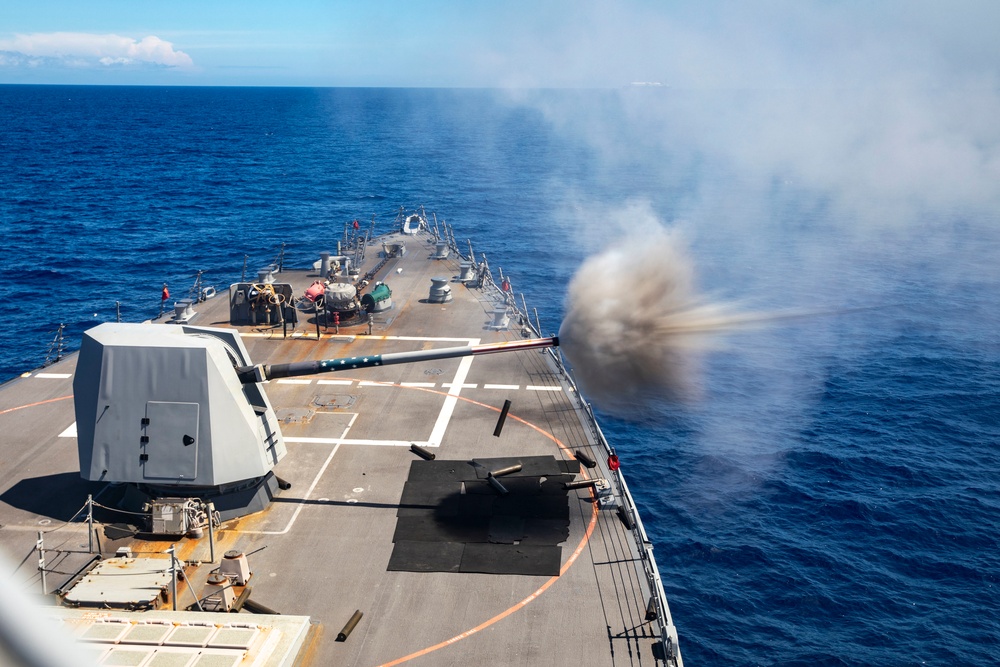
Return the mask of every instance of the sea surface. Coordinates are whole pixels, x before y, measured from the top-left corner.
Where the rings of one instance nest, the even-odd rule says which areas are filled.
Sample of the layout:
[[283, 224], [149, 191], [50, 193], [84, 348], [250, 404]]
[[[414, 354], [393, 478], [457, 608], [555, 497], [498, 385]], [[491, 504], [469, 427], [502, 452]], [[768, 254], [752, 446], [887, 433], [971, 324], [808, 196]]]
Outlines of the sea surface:
[[[0, 86], [0, 270], [5, 330], [0, 353], [0, 382], [41, 366], [61, 323], [68, 351], [77, 348], [82, 330], [108, 320], [140, 321], [158, 314], [164, 282], [174, 299], [186, 296], [200, 270], [205, 284], [221, 288], [275, 260], [284, 241], [286, 265], [305, 267], [334, 245], [354, 218], [388, 232], [399, 208], [426, 207], [505, 272], [538, 315], [545, 333], [558, 331], [566, 285], [584, 258], [648, 227], [651, 219], [682, 233], [704, 297], [756, 312], [812, 314], [716, 338], [697, 355], [696, 396], [681, 403], [650, 406], [626, 419], [600, 413], [605, 435], [616, 449], [650, 535], [687, 665], [996, 665], [1000, 654], [1000, 234], [996, 216], [938, 212], [913, 224], [865, 225], [841, 217], [825, 194], [797, 188], [787, 177], [748, 187], [736, 167], [657, 140], [648, 112], [637, 126], [615, 91], [545, 91], [516, 95], [481, 90]], [[643, 308], [627, 287], [621, 290], [622, 309]], [[662, 91], [629, 91], [628, 95], [682, 94]]]

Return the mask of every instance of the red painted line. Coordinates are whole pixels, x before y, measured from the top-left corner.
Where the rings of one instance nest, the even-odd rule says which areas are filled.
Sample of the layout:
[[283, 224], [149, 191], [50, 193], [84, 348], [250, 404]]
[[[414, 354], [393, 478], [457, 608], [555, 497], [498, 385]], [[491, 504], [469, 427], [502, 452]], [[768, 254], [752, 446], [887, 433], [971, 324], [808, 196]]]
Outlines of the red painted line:
[[18, 410], [63, 400], [74, 397], [71, 395], [64, 396], [28, 404], [10, 408], [0, 411], [0, 415], [6, 414]]

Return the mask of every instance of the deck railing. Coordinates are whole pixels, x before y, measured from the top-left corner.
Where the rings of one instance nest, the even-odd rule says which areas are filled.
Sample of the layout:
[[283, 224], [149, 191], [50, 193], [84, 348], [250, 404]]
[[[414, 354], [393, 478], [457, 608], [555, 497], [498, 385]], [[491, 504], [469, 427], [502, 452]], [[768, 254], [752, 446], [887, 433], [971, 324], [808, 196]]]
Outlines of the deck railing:
[[[668, 663], [683, 667], [678, 646], [677, 630], [673, 623], [662, 581], [653, 553], [653, 546], [638, 512], [635, 501], [620, 470], [608, 470], [623, 508], [631, 520], [631, 531], [641, 554], [642, 569], [652, 598], [664, 651], [664, 657]], [[521, 307], [517, 304], [510, 281], [510, 277], [501, 275], [501, 284], [497, 285], [484, 253], [483, 260], [476, 268], [483, 273], [479, 281], [483, 290], [494, 293], [495, 297], [504, 302], [530, 337], [544, 337], [537, 310], [533, 309], [535, 319], [532, 323], [524, 295], [520, 293]], [[583, 414], [597, 446], [603, 449], [606, 457], [614, 453], [598, 423], [591, 405], [583, 400], [571, 370], [565, 363], [558, 348], [547, 348], [540, 351], [549, 355], [564, 381], [570, 389], [569, 393], [577, 407]], [[464, 260], [475, 262], [471, 249], [470, 240], [470, 258], [465, 258], [454, 244], [451, 248]]]

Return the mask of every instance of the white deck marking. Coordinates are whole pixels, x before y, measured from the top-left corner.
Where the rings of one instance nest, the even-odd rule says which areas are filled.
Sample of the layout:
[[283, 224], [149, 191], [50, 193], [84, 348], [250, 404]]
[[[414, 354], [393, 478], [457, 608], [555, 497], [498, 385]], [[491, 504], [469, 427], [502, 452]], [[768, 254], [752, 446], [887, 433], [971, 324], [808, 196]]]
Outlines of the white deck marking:
[[485, 389], [513, 390], [520, 390], [520, 385], [499, 384], [484, 384], [483, 387]]
[[315, 437], [285, 437], [284, 441], [289, 443], [312, 444], [332, 444], [376, 446], [386, 446], [409, 447], [414, 444], [424, 447], [436, 447], [440, 445], [430, 442], [423, 442], [408, 440], [381, 440], [359, 439], [329, 438]]
[[480, 343], [480, 339], [441, 337], [421, 337], [399, 336], [369, 336], [368, 338], [374, 339], [391, 340], [419, 341], [446, 342], [460, 342], [465, 343], [471, 346], [476, 345]]
[[[440, 446], [445, 432], [457, 402], [459, 395], [472, 364], [473, 356], [462, 357], [437, 420], [429, 438], [430, 446]], [[480, 339], [468, 339], [468, 345], [475, 345], [479, 343]]]
[[312, 383], [312, 379], [278, 379], [276, 382], [279, 384], [288, 384], [307, 385]]
[[74, 421], [70, 426], [65, 429], [58, 437], [63, 438], [65, 437], [70, 438], [76, 438], [78, 434], [77, 431], [77, 425]]
[[[292, 516], [284, 528], [279, 531], [257, 531], [249, 530], [241, 532], [256, 534], [275, 535], [287, 534], [290, 531], [298, 516], [305, 504], [305, 501], [309, 499], [313, 491], [339, 449], [341, 444], [340, 441], [349, 432], [358, 414], [355, 413], [339, 439], [333, 439], [336, 443], [318, 472], [310, 486], [304, 495], [303, 502], [298, 503]], [[286, 443], [294, 440], [285, 438]]]
[[[331, 444], [338, 448], [341, 444], [371, 446], [391, 446], [410, 447], [413, 443], [423, 447], [440, 447], [462, 388], [478, 388], [477, 384], [466, 384], [465, 380], [469, 372], [474, 356], [461, 357], [455, 376], [450, 383], [445, 383], [441, 386], [449, 389], [428, 440], [424, 442], [409, 440], [346, 439], [346, 432], [339, 438], [293, 437], [284, 437], [285, 442], [307, 444]], [[364, 339], [371, 340], [444, 341], [459, 342], [472, 346], [480, 343], [481, 339], [456, 338], [371, 336]], [[415, 382], [397, 383], [381, 381], [362, 380], [358, 382], [358, 386], [373, 387], [377, 386], [390, 387], [394, 386], [434, 388], [437, 384], [428, 382]], [[353, 380], [318, 380], [318, 384], [352, 385]], [[292, 381], [292, 383], [308, 384], [311, 380]], [[276, 380], [280, 383], [287, 380]]]
[[37, 373], [33, 376], [37, 378], [52, 379], [66, 379], [72, 377], [72, 374], [68, 373]]
[[[468, 338], [433, 337], [389, 336], [367, 335], [362, 338], [369, 340], [390, 340], [413, 341], [448, 342], [455, 342], [468, 343]], [[321, 333], [320, 338], [350, 342], [354, 341], [358, 338], [354, 335], [342, 334], [335, 334]], [[239, 336], [250, 338], [280, 338], [272, 333], [250, 332], [241, 332]], [[300, 330], [296, 330], [289, 334], [289, 337], [293, 337], [316, 338], [315, 332], [308, 332]], [[478, 338], [475, 343], [468, 344], [473, 345], [480, 343]]]
[[528, 385], [525, 390], [534, 391], [562, 391], [562, 386], [542, 386]]

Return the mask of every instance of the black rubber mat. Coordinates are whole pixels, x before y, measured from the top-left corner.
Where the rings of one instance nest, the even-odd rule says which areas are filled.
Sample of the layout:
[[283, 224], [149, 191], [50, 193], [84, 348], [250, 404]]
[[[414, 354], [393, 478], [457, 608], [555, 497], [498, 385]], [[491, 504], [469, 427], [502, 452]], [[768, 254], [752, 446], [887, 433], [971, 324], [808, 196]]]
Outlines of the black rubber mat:
[[572, 460], [560, 460], [559, 464], [563, 472], [573, 475], [576, 475], [580, 473], [581, 466], [580, 461], [574, 459]]
[[525, 521], [523, 518], [514, 516], [493, 516], [489, 523], [488, 530], [487, 541], [491, 543], [502, 544], [513, 544], [521, 542], [524, 538], [525, 534]]
[[523, 530], [524, 534], [521, 540], [521, 544], [550, 545], [565, 542], [569, 537], [569, 523], [561, 519], [547, 519], [533, 518], [525, 521]]
[[460, 567], [460, 572], [473, 573], [555, 576], [559, 574], [561, 561], [561, 549], [556, 546], [489, 544], [474, 543], [465, 545]]
[[459, 572], [465, 547], [464, 543], [446, 542], [402, 541], [395, 544], [386, 570], [390, 571], [431, 572]]
[[[482, 458], [472, 461], [413, 461], [400, 498], [393, 552], [388, 569], [421, 572], [469, 572], [530, 575], [557, 575], [561, 560], [561, 544], [569, 537], [569, 505], [564, 483], [573, 479], [572, 470], [579, 471], [579, 462], [558, 460], [551, 456]], [[507, 493], [502, 493], [487, 480], [489, 472], [521, 463], [522, 470], [496, 478]]]
[[407, 481], [404, 485], [400, 500], [400, 506], [414, 506], [435, 507], [441, 504], [448, 497], [461, 492], [461, 482], [413, 482]]
[[423, 515], [406, 516], [398, 518], [395, 532], [393, 538], [393, 542], [408, 541], [447, 542], [479, 542], [487, 540], [489, 526], [480, 519], [473, 517], [465, 517], [453, 516], [444, 518], [435, 516], [432, 510]]
[[416, 460], [411, 462], [408, 481], [413, 482], [436, 481], [461, 481], [467, 479], [476, 479], [477, 475], [475, 469], [471, 463], [466, 461], [436, 461]]
[[568, 504], [565, 494], [561, 497], [553, 496], [519, 496], [511, 494], [504, 497], [496, 499], [494, 503], [494, 514], [520, 516], [525, 518], [560, 519], [568, 521]]

